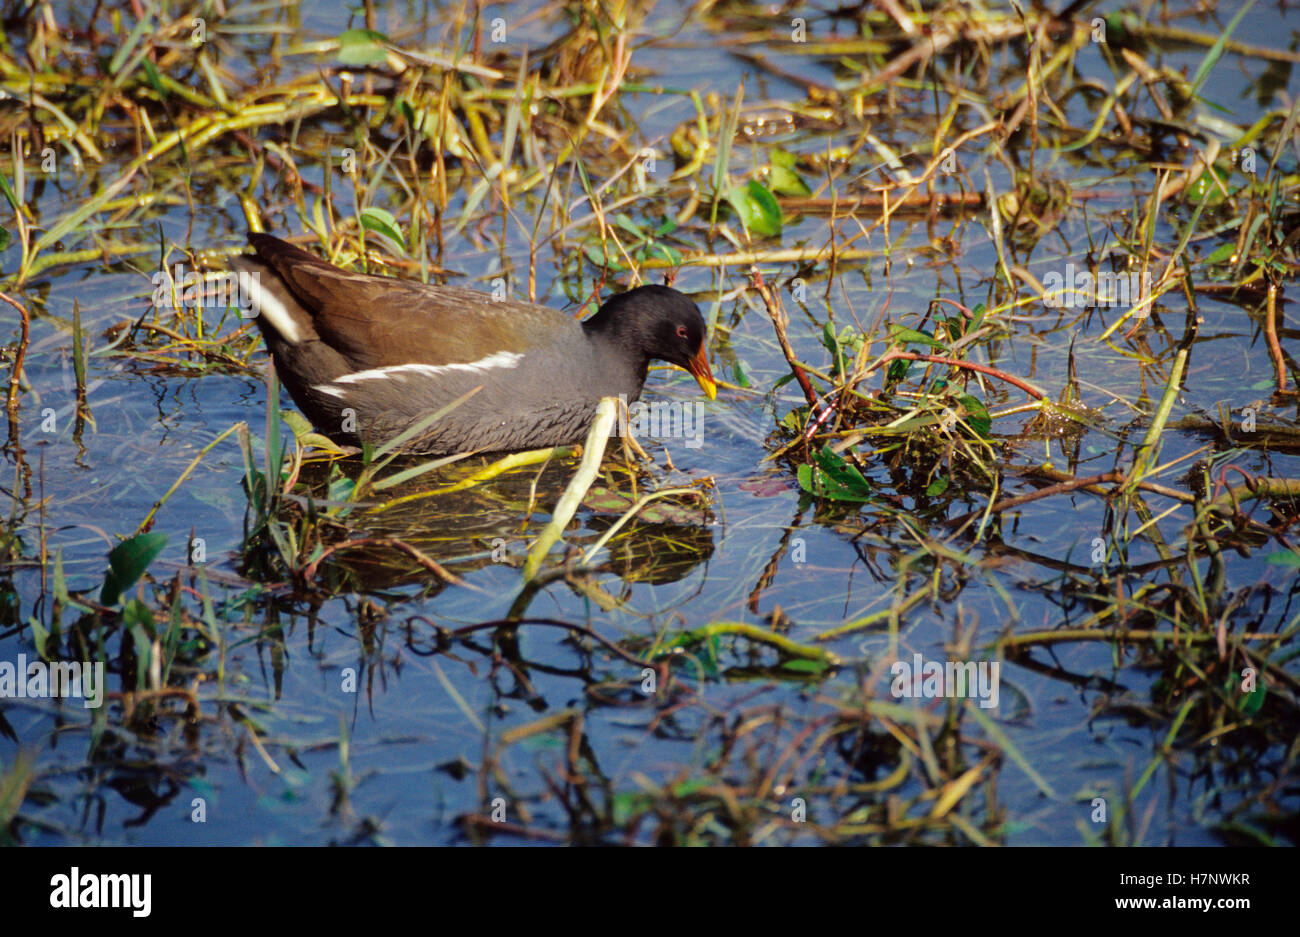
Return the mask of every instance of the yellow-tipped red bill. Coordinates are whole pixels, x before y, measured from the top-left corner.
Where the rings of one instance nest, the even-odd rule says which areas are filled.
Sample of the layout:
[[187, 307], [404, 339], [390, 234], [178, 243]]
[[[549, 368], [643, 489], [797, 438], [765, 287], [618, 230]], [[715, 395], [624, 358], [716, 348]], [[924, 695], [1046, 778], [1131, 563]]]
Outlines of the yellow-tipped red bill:
[[711, 401], [716, 399], [717, 386], [712, 374], [706, 355], [706, 349], [703, 343], [696, 355], [691, 358], [687, 369], [695, 378], [701, 388]]

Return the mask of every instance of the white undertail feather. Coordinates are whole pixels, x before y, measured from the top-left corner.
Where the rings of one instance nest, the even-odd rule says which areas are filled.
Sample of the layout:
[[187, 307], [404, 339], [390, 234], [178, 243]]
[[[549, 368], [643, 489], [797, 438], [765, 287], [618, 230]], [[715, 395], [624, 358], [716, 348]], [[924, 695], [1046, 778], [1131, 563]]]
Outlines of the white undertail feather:
[[513, 369], [524, 356], [513, 352], [498, 352], [477, 361], [443, 365], [429, 365], [412, 363], [371, 369], [343, 375], [328, 383], [314, 385], [314, 389], [319, 392], [340, 398], [346, 393], [347, 388], [339, 385], [355, 384], [363, 381], [382, 379], [406, 381], [410, 377], [434, 377], [453, 372], [481, 372], [491, 369]]
[[302, 340], [301, 333], [285, 306], [272, 292], [261, 285], [258, 274], [247, 275], [248, 296], [252, 307], [258, 315], [265, 317], [278, 334], [292, 345]]

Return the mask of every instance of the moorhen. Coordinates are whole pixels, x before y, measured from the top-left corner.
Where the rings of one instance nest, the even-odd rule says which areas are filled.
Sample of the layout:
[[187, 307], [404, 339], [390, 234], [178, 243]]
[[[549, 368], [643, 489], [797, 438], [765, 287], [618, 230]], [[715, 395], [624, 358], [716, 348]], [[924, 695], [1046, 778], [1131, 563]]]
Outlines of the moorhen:
[[322, 433], [343, 442], [386, 442], [477, 387], [478, 391], [403, 447], [406, 451], [432, 454], [530, 449], [583, 441], [601, 397], [624, 395], [629, 403], [640, 397], [650, 359], [661, 359], [688, 369], [711, 400], [717, 391], [706, 356], [704, 322], [694, 302], [673, 288], [648, 284], [611, 297], [583, 323], [554, 309], [512, 301], [499, 301], [482, 292], [348, 272], [278, 238], [260, 233], [248, 234], [257, 256], [236, 258], [235, 267], [252, 274], [247, 295], [279, 376], [296, 403]]

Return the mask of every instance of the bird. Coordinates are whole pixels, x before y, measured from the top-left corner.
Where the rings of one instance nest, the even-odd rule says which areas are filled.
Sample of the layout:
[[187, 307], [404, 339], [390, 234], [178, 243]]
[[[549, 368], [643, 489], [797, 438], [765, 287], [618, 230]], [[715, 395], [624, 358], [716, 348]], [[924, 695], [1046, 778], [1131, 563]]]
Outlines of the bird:
[[247, 237], [255, 253], [234, 259], [243, 297], [262, 334], [277, 375], [296, 404], [322, 434], [342, 443], [383, 445], [469, 393], [469, 397], [399, 447], [407, 453], [442, 455], [470, 452], [506, 452], [578, 443], [585, 439], [601, 397], [614, 396], [630, 403], [640, 398], [650, 360], [663, 360], [688, 370], [711, 401], [716, 398], [716, 384], [707, 359], [707, 328], [695, 302], [668, 286], [644, 285], [611, 296], [584, 322], [549, 307], [496, 298], [480, 291], [346, 271], [278, 237], [252, 231]]

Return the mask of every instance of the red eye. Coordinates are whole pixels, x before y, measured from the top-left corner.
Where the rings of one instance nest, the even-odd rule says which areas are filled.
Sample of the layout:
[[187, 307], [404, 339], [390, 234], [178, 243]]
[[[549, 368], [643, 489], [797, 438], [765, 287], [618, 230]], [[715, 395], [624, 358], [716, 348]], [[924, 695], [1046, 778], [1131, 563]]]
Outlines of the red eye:
[[677, 337], [683, 339], [688, 339], [688, 332], [686, 326], [682, 325], [678, 325], [676, 331]]

